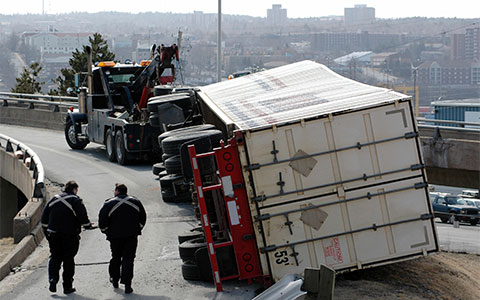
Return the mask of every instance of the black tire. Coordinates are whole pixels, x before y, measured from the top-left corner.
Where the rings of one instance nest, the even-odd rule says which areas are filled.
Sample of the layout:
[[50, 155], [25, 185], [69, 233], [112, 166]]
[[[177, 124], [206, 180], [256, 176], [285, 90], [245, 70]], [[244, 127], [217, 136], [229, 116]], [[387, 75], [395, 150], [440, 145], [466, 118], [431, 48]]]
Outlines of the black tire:
[[165, 170], [165, 168], [163, 164], [164, 163], [157, 163], [152, 166], [152, 171], [154, 175], [159, 175], [160, 173], [161, 172]]
[[204, 237], [200, 237], [202, 238], [198, 238], [190, 240], [184, 242], [179, 245], [179, 252], [180, 258], [184, 261], [196, 261], [195, 256], [195, 252], [199, 249], [207, 246], [207, 244]]
[[193, 230], [189, 230], [191, 231], [186, 231], [178, 236], [178, 240], [179, 244], [181, 244], [186, 241], [199, 238], [204, 238], [204, 234], [203, 231]]
[[479, 221], [477, 220], [471, 220], [470, 223], [471, 226], [476, 226], [477, 225]]
[[81, 150], [85, 148], [87, 146], [88, 142], [82, 142], [78, 141], [77, 137], [76, 137], [74, 129], [74, 125], [71, 119], [68, 119], [65, 126], [65, 136], [67, 143], [71, 149], [77, 150]]
[[109, 161], [114, 162], [116, 161], [115, 145], [115, 141], [114, 137], [112, 133], [112, 129], [111, 128], [107, 128], [105, 135], [104, 142], [105, 140], [106, 151], [107, 157]]
[[155, 127], [161, 127], [161, 124], [158, 113], [151, 113], [149, 117], [149, 122], [150, 126]]
[[187, 192], [179, 193], [175, 193], [173, 189], [163, 189], [161, 192], [163, 201], [169, 203], [191, 202], [191, 193]]
[[162, 148], [164, 153], [171, 154], [179, 154], [179, 150], [182, 144], [187, 143], [190, 141], [197, 139], [208, 137], [213, 141], [219, 140], [223, 138], [223, 133], [218, 130], [207, 130], [201, 131], [191, 132], [177, 136], [172, 136], [167, 138], [162, 141]]
[[166, 153], [162, 154], [162, 161], [164, 162], [168, 159], [176, 155], [172, 154], [164, 154]]
[[185, 280], [200, 281], [199, 269], [197, 265], [191, 262], [186, 262], [182, 264], [182, 275]]
[[168, 174], [182, 174], [182, 167], [180, 157], [179, 155], [175, 155], [175, 156], [169, 158], [163, 163], [165, 164], [165, 168]]
[[181, 175], [171, 174], [164, 176], [161, 178], [160, 179], [160, 185], [162, 189], [172, 189], [173, 191], [173, 184], [180, 182], [183, 178]]
[[447, 223], [449, 220], [449, 218], [440, 218], [442, 223]]
[[165, 132], [158, 136], [158, 139], [160, 145], [164, 139], [168, 137], [177, 135], [191, 131], [201, 131], [215, 129], [215, 126], [211, 124], [201, 124], [203, 125], [198, 125], [187, 127], [180, 128], [168, 131]]
[[159, 85], [154, 87], [154, 96], [158, 96], [167, 95], [172, 93], [173, 88], [172, 86], [164, 85]]
[[128, 164], [127, 153], [125, 146], [124, 138], [123, 134], [121, 130], [117, 130], [115, 136], [115, 153], [117, 161], [119, 164], [124, 165]]
[[150, 98], [147, 104], [148, 111], [152, 112], [153, 111], [157, 111], [157, 107], [162, 104], [169, 103], [175, 105], [176, 105], [182, 109], [182, 110], [189, 109], [192, 107], [192, 99], [189, 93], [174, 93], [176, 94], [171, 94], [160, 96], [158, 96]]

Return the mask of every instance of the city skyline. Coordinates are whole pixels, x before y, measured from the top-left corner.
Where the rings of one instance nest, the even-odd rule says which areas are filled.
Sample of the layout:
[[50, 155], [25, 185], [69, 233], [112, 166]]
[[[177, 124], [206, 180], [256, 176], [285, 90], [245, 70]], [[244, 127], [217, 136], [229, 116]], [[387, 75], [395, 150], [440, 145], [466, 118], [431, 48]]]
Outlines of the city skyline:
[[[288, 18], [302, 18], [332, 16], [343, 16], [345, 8], [360, 4], [375, 8], [377, 18], [437, 17], [454, 18], [479, 18], [478, 10], [474, 9], [471, 1], [463, 0], [441, 3], [430, 1], [421, 1], [405, 0], [394, 5], [390, 2], [378, 0], [368, 0], [358, 1], [342, 0], [331, 3], [326, 3], [322, 1], [307, 1], [281, 0], [277, 1], [267, 0], [255, 0], [242, 2], [232, 1], [222, 1], [222, 13], [233, 15], [247, 15], [257, 17], [266, 17], [267, 11], [274, 4], [279, 4], [288, 11]], [[149, 12], [180, 13], [192, 13], [197, 10], [206, 13], [216, 13], [218, 8], [218, 1], [212, 0], [205, 1], [185, 0], [178, 0], [174, 2], [146, 0], [137, 0], [134, 7], [126, 3], [119, 3], [119, 1], [107, 0], [102, 1], [86, 0], [79, 2], [60, 0], [19, 0], [12, 2], [2, 3], [0, 14], [39, 14], [43, 11], [48, 14], [57, 14], [75, 12], [91, 12], [112, 11], [136, 13]], [[246, 5], [250, 2], [255, 5]]]

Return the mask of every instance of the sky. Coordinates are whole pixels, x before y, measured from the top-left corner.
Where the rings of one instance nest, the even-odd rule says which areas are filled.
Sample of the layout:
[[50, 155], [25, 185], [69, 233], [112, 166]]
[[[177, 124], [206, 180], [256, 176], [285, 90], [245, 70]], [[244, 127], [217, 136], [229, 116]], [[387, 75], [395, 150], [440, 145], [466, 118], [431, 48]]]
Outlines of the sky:
[[[298, 18], [317, 17], [333, 15], [343, 15], [345, 7], [352, 7], [356, 4], [365, 4], [376, 9], [376, 18], [436, 17], [457, 18], [480, 18], [480, 0], [457, 0], [453, 1], [445, 0], [404, 0], [400, 1], [384, 0], [359, 0], [355, 1], [341, 0], [222, 0], [222, 13], [236, 15], [247, 15], [261, 17], [266, 17], [266, 11], [274, 4], [280, 4], [287, 9], [288, 18]], [[46, 13], [53, 14], [75, 12], [88, 12], [113, 11], [137, 13], [142, 12], [157, 12], [190, 13], [194, 11], [202, 11], [206, 13], [216, 13], [218, 9], [218, 0], [177, 0], [173, 1], [159, 0], [138, 0], [132, 1], [114, 0], [0, 0], [0, 14], [42, 14], [42, 7]]]

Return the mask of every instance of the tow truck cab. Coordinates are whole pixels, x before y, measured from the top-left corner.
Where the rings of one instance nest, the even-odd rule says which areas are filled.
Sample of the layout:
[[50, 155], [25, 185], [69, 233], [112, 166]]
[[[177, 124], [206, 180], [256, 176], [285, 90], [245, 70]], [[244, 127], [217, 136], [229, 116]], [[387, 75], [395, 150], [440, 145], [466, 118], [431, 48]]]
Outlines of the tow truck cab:
[[[79, 112], [70, 111], [67, 117], [65, 131], [67, 142], [72, 149], [82, 149], [90, 142], [105, 144], [109, 161], [118, 161], [121, 165], [132, 159], [141, 158], [152, 153], [156, 147], [156, 137], [162, 133], [162, 128], [149, 126], [147, 109], [141, 111], [137, 109], [145, 84], [136, 84], [148, 66], [149, 62], [143, 60], [141, 64], [117, 64], [113, 62], [100, 62], [97, 67], [92, 69], [92, 83], [91, 91], [87, 96], [85, 88], [81, 92], [85, 93], [79, 97], [85, 101], [79, 100]], [[166, 83], [169, 78], [163, 78]]]

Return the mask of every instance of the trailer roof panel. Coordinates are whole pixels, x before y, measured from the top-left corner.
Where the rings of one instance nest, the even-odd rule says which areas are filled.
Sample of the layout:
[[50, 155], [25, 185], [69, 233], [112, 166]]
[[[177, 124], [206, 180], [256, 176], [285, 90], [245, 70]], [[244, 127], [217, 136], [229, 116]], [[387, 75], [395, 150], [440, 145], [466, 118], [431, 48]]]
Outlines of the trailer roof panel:
[[200, 88], [200, 95], [207, 105], [219, 115], [226, 124], [235, 124], [238, 129], [245, 130], [255, 129], [272, 126], [321, 115], [365, 108], [408, 98], [411, 97], [388, 89], [376, 87], [360, 83], [344, 77], [337, 74], [321, 64], [308, 60], [280, 67], [209, 85]]

